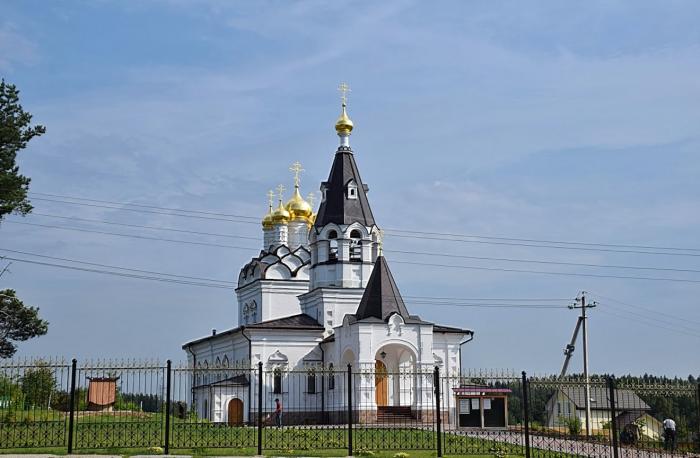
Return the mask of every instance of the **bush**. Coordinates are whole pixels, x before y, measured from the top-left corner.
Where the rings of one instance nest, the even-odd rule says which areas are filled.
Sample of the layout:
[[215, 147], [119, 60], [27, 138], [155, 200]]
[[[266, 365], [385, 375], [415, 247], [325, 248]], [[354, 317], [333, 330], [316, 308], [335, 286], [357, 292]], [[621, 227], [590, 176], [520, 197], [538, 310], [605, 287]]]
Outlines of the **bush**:
[[393, 455], [393, 458], [409, 458], [410, 455], [408, 453], [402, 452], [398, 452]]
[[540, 422], [536, 421], [531, 421], [530, 424], [530, 430], [535, 432], [542, 431], [544, 430], [543, 426]]
[[559, 417], [559, 423], [567, 427], [569, 435], [574, 436], [578, 436], [581, 432], [582, 424], [580, 418], [576, 416], [570, 417], [565, 417], [561, 416], [563, 417]]
[[164, 451], [162, 447], [154, 446], [148, 448], [149, 453], [154, 454], [163, 454]]

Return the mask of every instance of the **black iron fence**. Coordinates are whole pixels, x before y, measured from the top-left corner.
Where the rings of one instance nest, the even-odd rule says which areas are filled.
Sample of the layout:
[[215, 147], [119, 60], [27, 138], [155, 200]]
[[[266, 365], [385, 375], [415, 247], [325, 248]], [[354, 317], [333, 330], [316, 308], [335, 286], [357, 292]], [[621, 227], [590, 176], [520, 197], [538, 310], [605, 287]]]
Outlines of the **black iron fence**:
[[81, 450], [162, 448], [164, 452], [177, 449], [227, 448], [242, 454], [261, 454], [264, 449], [289, 453], [320, 449], [337, 449], [339, 453], [362, 455], [371, 450], [434, 450], [439, 455], [467, 455], [553, 457], [589, 456], [618, 458], [623, 457], [700, 456], [700, 388], [696, 381], [643, 378], [581, 378], [531, 377], [509, 373], [481, 372], [442, 375], [439, 366], [430, 372], [408, 369], [389, 373], [381, 365], [335, 368], [312, 365], [294, 371], [279, 367], [217, 365], [213, 367], [194, 367], [139, 361], [106, 361], [83, 363], [50, 360], [0, 361], [0, 450], [65, 448], [70, 452]]

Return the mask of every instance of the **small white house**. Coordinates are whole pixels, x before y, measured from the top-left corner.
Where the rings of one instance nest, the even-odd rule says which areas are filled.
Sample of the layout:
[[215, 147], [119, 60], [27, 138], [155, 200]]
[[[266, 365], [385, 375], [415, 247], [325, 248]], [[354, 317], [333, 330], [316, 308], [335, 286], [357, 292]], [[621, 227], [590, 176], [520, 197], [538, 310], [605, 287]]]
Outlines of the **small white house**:
[[[619, 432], [626, 426], [633, 423], [641, 424], [640, 433], [649, 439], [658, 440], [663, 430], [662, 423], [651, 415], [651, 407], [632, 390], [619, 389], [615, 391], [616, 407], [616, 426]], [[578, 416], [582, 431], [586, 431], [585, 386], [579, 385], [559, 388], [548, 401], [546, 405], [548, 428], [565, 428], [567, 419]], [[607, 388], [595, 386], [590, 389], [591, 433], [608, 432], [611, 422], [610, 400]]]

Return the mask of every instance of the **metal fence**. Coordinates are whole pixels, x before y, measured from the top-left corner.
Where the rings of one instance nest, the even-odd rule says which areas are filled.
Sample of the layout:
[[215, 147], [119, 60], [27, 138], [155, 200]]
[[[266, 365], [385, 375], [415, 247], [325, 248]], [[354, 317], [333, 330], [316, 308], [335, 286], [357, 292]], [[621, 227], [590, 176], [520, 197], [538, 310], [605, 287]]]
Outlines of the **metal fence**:
[[[588, 384], [581, 378], [534, 377], [489, 371], [442, 375], [439, 368], [429, 372], [410, 370], [387, 372], [382, 365], [341, 368], [309, 366], [299, 370], [286, 370], [282, 367], [242, 366], [190, 367], [144, 361], [105, 361], [80, 363], [51, 360], [0, 361], [0, 450], [29, 449], [105, 450], [162, 447], [164, 452], [177, 449], [231, 449], [240, 454], [260, 454], [265, 450], [290, 453], [319, 449], [336, 449], [340, 453], [363, 455], [370, 450], [432, 450], [439, 455], [472, 455], [544, 457], [635, 457], [700, 456], [700, 388], [696, 382], [648, 378], [592, 378]], [[663, 426], [665, 419], [674, 419], [675, 432]]]

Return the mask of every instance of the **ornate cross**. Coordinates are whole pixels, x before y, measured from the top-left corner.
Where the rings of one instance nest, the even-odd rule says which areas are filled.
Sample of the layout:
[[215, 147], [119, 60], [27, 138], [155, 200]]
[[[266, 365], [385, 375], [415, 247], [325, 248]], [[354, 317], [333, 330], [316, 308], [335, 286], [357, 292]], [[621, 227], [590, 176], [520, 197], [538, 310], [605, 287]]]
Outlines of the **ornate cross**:
[[283, 199], [283, 192], [287, 189], [281, 184], [280, 184], [277, 186], [278, 196], [281, 203]]
[[301, 172], [305, 171], [299, 161], [297, 161], [292, 164], [292, 166], [288, 169], [294, 173], [294, 179], [295, 187], [299, 187], [300, 180], [299, 176]]
[[383, 246], [384, 230], [380, 229], [379, 229], [378, 238], [378, 255], [381, 256], [383, 255]]
[[347, 94], [352, 91], [351, 90], [350, 88], [345, 82], [341, 82], [338, 87], [338, 89], [341, 93], [341, 99], [343, 106], [346, 106], [347, 102]]
[[315, 194], [316, 193], [312, 192], [308, 194], [307, 199], [311, 207], [313, 208], [315, 199]]
[[273, 190], [269, 190], [267, 194], [268, 198], [268, 202], [270, 207], [272, 207], [274, 199], [275, 194]]

